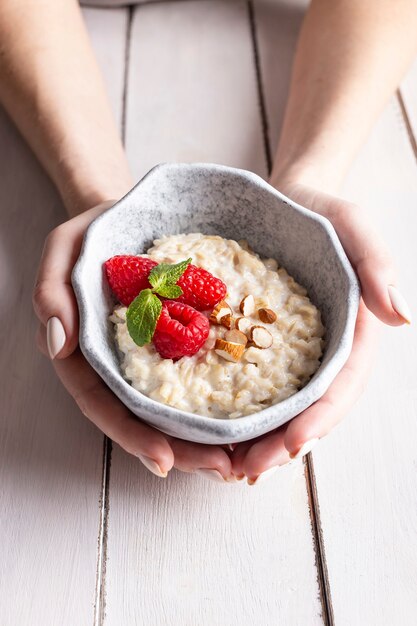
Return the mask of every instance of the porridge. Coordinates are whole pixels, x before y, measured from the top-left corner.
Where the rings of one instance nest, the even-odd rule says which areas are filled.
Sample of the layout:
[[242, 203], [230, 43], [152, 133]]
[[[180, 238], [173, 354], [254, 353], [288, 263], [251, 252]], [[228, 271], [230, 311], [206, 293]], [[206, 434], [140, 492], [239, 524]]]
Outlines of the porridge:
[[151, 259], [158, 264], [176, 264], [190, 256], [195, 267], [203, 268], [225, 283], [228, 294], [210, 311], [204, 311], [207, 338], [195, 354], [178, 359], [162, 358], [152, 342], [140, 347], [133, 339], [126, 323], [127, 306], [116, 306], [110, 318], [114, 325], [116, 342], [121, 355], [121, 367], [125, 377], [135, 389], [157, 401], [188, 412], [218, 418], [236, 418], [259, 411], [292, 395], [305, 385], [318, 368], [322, 354], [324, 329], [319, 311], [310, 301], [305, 290], [273, 259], [262, 259], [251, 250], [247, 243], [199, 234], [183, 234], [159, 238], [142, 258]]

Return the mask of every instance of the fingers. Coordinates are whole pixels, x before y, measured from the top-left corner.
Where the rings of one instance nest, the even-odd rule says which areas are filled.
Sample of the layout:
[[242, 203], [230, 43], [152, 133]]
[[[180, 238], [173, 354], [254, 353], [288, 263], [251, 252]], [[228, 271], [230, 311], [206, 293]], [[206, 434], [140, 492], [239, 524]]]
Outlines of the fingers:
[[[82, 412], [103, 432], [130, 454], [137, 456], [146, 467], [157, 476], [164, 477], [173, 466], [184, 472], [195, 472], [209, 479], [218, 482], [234, 482], [230, 458], [227, 453], [218, 446], [211, 446], [189, 442], [169, 437], [138, 420], [115, 396], [85, 360], [80, 351], [76, 351], [64, 360], [54, 360], [54, 365], [59, 377], [68, 391], [73, 396]], [[36, 338], [39, 349], [43, 354], [48, 355], [45, 326], [39, 325]]]
[[238, 444], [233, 452], [232, 457], [231, 455], [232, 461], [233, 473], [237, 480], [239, 481], [245, 478], [244, 464], [245, 458], [247, 454], [251, 447], [255, 445], [255, 440], [252, 440], [244, 442]]
[[[174, 455], [171, 447], [166, 438], [163, 434], [137, 419], [117, 398], [85, 360], [78, 348], [67, 359], [58, 359], [54, 361], [54, 367], [59, 377], [68, 391], [73, 396], [82, 412], [104, 433], [129, 453], [138, 457], [145, 464], [147, 468], [158, 476], [165, 477], [174, 464]], [[45, 333], [44, 328], [41, 332]]]
[[369, 223], [361, 210], [357, 207], [348, 203], [343, 203], [337, 212], [332, 212], [328, 215], [335, 227], [344, 248], [358, 274], [362, 289], [362, 294], [366, 305], [380, 320], [389, 325], [398, 326], [411, 321], [411, 312], [406, 302], [396, 287], [396, 274], [391, 256], [383, 241]]
[[249, 485], [253, 485], [268, 477], [281, 466], [287, 464], [290, 460], [289, 453], [284, 444], [285, 431], [287, 426], [286, 425], [264, 436], [255, 442], [245, 442], [239, 450], [239, 446], [233, 455], [233, 471], [239, 480], [243, 476], [247, 476]]
[[172, 438], [170, 444], [175, 456], [175, 467], [180, 470], [186, 472], [194, 472], [210, 480], [218, 482], [236, 482], [232, 472], [232, 466], [229, 455], [219, 446], [213, 446], [195, 443]]
[[317, 402], [304, 411], [289, 423], [285, 433], [284, 443], [292, 458], [297, 458], [309, 452], [318, 440], [329, 433], [332, 428], [340, 422], [353, 405], [363, 390], [371, 367], [378, 333], [377, 328], [378, 323], [361, 301], [356, 327], [352, 352], [346, 364], [323, 397]]
[[33, 295], [33, 302], [36, 314], [43, 325], [47, 326], [47, 343], [51, 358], [65, 358], [74, 351], [78, 343], [78, 310], [71, 283], [71, 272], [79, 254], [84, 233], [89, 223], [106, 208], [112, 205], [115, 201], [111, 200], [98, 206], [59, 226], [50, 233], [46, 240], [41, 260]]

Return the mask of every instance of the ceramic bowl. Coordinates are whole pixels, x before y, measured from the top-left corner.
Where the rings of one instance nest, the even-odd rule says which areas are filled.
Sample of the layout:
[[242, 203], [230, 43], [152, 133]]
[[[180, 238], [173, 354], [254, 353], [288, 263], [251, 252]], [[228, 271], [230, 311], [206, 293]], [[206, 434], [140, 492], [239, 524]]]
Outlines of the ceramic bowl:
[[[253, 173], [224, 166], [207, 164], [163, 164], [154, 168], [120, 201], [93, 221], [86, 233], [80, 256], [73, 272], [72, 280], [80, 311], [80, 345], [85, 358], [126, 406], [138, 417], [165, 433], [191, 441], [213, 444], [221, 444], [248, 440], [277, 428], [305, 409], [322, 396], [346, 361], [351, 349], [360, 293], [357, 279], [333, 228], [326, 219], [294, 203]], [[140, 254], [145, 252], [156, 238], [167, 235], [191, 232], [219, 235], [237, 240], [247, 239], [251, 247], [262, 256], [276, 258], [298, 282], [307, 288], [311, 300], [320, 309], [326, 330], [325, 347], [321, 365], [307, 385], [290, 398], [251, 415], [233, 419], [218, 419], [191, 414], [154, 401], [136, 390], [123, 378], [114, 339], [113, 325], [108, 318], [115, 303], [103, 274], [102, 263], [115, 254]]]

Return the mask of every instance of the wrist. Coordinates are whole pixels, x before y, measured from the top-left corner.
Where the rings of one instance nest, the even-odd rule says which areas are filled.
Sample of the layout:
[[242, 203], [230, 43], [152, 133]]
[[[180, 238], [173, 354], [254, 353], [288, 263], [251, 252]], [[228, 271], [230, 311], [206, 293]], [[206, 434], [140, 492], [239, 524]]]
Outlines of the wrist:
[[116, 168], [113, 164], [111, 175], [106, 176], [100, 173], [92, 172], [87, 173], [83, 170], [78, 169], [65, 176], [60, 175], [59, 179], [56, 183], [60, 194], [64, 204], [70, 217], [73, 217], [101, 203], [110, 199], [118, 199], [124, 196], [133, 186], [133, 180], [127, 167], [123, 166]]
[[270, 184], [284, 193], [289, 189], [297, 185], [301, 185], [314, 188], [332, 194], [337, 193], [344, 178], [344, 174], [330, 163], [319, 158], [309, 157], [305, 154], [302, 158], [295, 160], [281, 159], [277, 156], [270, 177]]
[[81, 188], [79, 186], [73, 187], [68, 185], [63, 189], [59, 189], [61, 197], [70, 218], [74, 217], [84, 212], [97, 205], [110, 199], [119, 199], [125, 195], [132, 187], [132, 183], [122, 185], [119, 180], [118, 183], [113, 185], [106, 182], [101, 185], [98, 181], [97, 185], [86, 185]]

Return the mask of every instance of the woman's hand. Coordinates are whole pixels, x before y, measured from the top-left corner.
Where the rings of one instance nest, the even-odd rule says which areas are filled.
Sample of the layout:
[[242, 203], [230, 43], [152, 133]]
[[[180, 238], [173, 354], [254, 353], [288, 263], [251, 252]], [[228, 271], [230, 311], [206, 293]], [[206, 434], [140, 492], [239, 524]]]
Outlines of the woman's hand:
[[37, 337], [38, 346], [43, 353], [50, 356], [58, 376], [81, 410], [96, 426], [128, 452], [138, 457], [149, 470], [158, 476], [165, 477], [173, 466], [185, 472], [197, 472], [215, 481], [233, 480], [230, 457], [221, 447], [188, 442], [165, 435], [137, 419], [115, 396], [84, 358], [78, 346], [78, 309], [71, 283], [71, 272], [79, 254], [84, 233], [91, 221], [103, 211], [111, 206], [116, 201], [107, 201], [85, 212], [54, 229], [46, 240], [33, 296], [34, 307], [40, 322]]
[[278, 185], [279, 190], [296, 202], [326, 217], [331, 221], [360, 280], [363, 299], [360, 304], [356, 325], [352, 351], [347, 362], [323, 397], [288, 423], [277, 430], [255, 440], [239, 444], [232, 454], [233, 472], [239, 478], [247, 475], [249, 484], [253, 484], [293, 458], [298, 458], [304, 455], [345, 416], [363, 390], [371, 367], [378, 327], [377, 317], [384, 323], [397, 326], [410, 321], [410, 311], [404, 299], [395, 286], [395, 273], [390, 256], [384, 244], [370, 226], [361, 210], [350, 203], [302, 184]]

